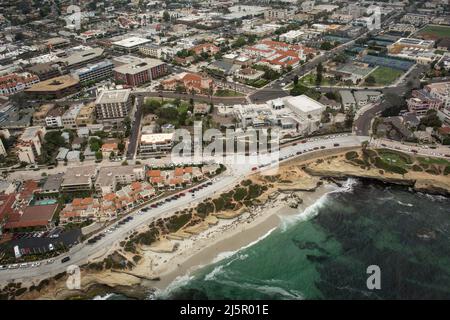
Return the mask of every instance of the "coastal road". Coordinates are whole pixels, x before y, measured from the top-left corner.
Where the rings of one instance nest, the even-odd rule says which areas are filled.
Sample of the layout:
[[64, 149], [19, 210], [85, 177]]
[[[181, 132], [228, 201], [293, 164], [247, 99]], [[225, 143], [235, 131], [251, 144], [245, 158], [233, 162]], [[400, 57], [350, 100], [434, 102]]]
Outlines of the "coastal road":
[[[165, 202], [161, 207], [151, 209], [147, 212], [143, 214], [131, 213], [134, 219], [110, 233], [93, 245], [82, 243], [74, 247], [67, 253], [55, 259], [54, 264], [45, 264], [44, 260], [39, 267], [19, 269], [8, 269], [0, 270], [0, 284], [5, 285], [13, 279], [18, 282], [31, 281], [37, 282], [43, 279], [51, 277], [59, 273], [64, 272], [69, 265], [82, 265], [98, 257], [100, 257], [113, 247], [113, 245], [121, 241], [137, 228], [149, 223], [153, 220], [173, 214], [173, 212], [202, 201], [207, 198], [223, 192], [233, 187], [238, 182], [253, 172], [252, 169], [255, 164], [251, 163], [244, 163], [229, 164], [226, 172], [214, 180], [212, 185], [196, 192], [195, 197], [192, 197], [189, 193], [185, 196], [173, 201]], [[315, 152], [314, 147], [320, 152], [322, 146], [331, 149], [339, 150], [341, 148], [360, 146], [362, 141], [368, 140], [368, 137], [363, 137], [343, 135], [335, 135], [333, 136], [313, 138], [308, 139], [306, 143], [300, 143], [283, 148], [279, 152], [279, 158], [285, 161], [311, 154]], [[264, 158], [258, 165], [270, 164], [272, 157], [267, 157], [264, 163]], [[61, 257], [70, 256], [71, 260], [65, 264], [61, 263]], [[337, 142], [340, 147], [333, 147]], [[302, 155], [297, 155], [296, 152], [302, 152]]]

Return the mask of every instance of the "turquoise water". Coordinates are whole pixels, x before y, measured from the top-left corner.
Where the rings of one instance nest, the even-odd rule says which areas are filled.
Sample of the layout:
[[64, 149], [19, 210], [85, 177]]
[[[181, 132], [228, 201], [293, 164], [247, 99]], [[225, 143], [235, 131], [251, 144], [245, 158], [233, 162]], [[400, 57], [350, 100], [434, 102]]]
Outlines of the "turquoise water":
[[57, 203], [57, 200], [53, 199], [45, 199], [47, 200], [43, 200], [37, 201], [36, 200], [35, 205], [49, 205]]
[[[254, 245], [242, 250], [173, 283], [169, 289], [152, 298], [189, 299], [450, 299], [450, 198], [410, 192], [404, 189], [354, 181], [351, 186], [328, 194], [305, 212], [300, 212], [297, 217], [286, 219], [281, 227], [275, 230]], [[367, 269], [372, 264], [381, 268], [381, 290], [369, 290], [366, 285]], [[312, 218], [302, 221], [306, 214]]]

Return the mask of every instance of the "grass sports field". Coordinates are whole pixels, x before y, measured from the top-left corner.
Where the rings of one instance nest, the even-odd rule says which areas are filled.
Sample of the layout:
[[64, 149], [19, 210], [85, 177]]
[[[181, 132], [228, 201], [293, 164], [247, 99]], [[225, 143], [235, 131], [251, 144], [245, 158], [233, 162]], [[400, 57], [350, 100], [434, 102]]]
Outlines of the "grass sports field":
[[435, 40], [439, 39], [450, 38], [450, 26], [449, 26], [428, 25], [417, 33], [417, 34], [426, 39]]
[[403, 73], [403, 71], [386, 67], [382, 67], [380, 66], [369, 75], [375, 77], [375, 82], [372, 86], [380, 86], [389, 85], [395, 82]]

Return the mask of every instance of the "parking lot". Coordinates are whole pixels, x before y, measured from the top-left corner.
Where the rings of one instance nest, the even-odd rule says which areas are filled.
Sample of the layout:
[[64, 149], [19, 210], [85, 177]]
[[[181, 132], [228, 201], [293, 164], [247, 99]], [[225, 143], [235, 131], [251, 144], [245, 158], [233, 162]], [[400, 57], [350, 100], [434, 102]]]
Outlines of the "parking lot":
[[81, 241], [81, 229], [76, 229], [65, 231], [61, 228], [57, 228], [50, 232], [38, 232], [16, 233], [13, 235], [13, 239], [6, 244], [3, 250], [9, 250], [13, 251], [15, 246], [18, 246], [21, 254], [23, 255], [36, 254], [43, 254], [49, 251], [52, 251], [51, 248], [56, 248], [62, 245], [68, 248], [72, 247]]

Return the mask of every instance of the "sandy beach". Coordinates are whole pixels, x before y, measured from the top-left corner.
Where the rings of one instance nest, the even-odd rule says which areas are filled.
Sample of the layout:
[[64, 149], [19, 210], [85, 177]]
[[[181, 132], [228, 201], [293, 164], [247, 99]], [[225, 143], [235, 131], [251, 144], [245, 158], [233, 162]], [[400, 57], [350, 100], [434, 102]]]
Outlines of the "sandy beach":
[[162, 293], [166, 288], [168, 290], [200, 268], [218, 260], [220, 257], [227, 256], [257, 241], [270, 232], [280, 226], [283, 218], [300, 214], [308, 207], [312, 205], [322, 196], [336, 188], [326, 184], [319, 187], [313, 192], [296, 192], [304, 202], [294, 209], [287, 206], [285, 201], [280, 200], [283, 195], [259, 208], [255, 212], [247, 213], [237, 218], [230, 220], [220, 219], [219, 223], [206, 231], [182, 241], [178, 241], [178, 249], [172, 253], [164, 253], [144, 252], [144, 262], [134, 269], [133, 273], [145, 274], [160, 277], [160, 281], [149, 281], [143, 284], [157, 289], [157, 294]]

